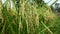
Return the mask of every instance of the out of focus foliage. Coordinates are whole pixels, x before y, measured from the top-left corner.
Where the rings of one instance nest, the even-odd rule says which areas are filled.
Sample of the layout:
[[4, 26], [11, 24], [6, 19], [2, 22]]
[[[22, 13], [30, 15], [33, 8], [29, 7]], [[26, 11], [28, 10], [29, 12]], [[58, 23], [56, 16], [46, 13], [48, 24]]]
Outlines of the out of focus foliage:
[[58, 12], [60, 12], [60, 3], [56, 3], [55, 6], [55, 10]]

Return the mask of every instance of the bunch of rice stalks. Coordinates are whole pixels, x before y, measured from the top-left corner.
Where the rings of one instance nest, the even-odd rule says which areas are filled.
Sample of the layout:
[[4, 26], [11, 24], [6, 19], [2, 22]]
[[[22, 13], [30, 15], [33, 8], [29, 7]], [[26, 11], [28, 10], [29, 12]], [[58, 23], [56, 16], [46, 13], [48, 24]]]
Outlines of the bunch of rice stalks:
[[[32, 0], [11, 0], [10, 1], [9, 0], [8, 1], [6, 0], [5, 4], [2, 5], [2, 9], [1, 10], [2, 10], [2, 13], [3, 15], [2, 16], [3, 16], [3, 19], [5, 23], [1, 26], [2, 29], [1, 29], [1, 34], [40, 34], [40, 33], [46, 33], [46, 32], [53, 34], [53, 32], [48, 28], [53, 26], [54, 20], [56, 18], [54, 13], [53, 14], [49, 6], [47, 6], [46, 4], [42, 4], [42, 7], [38, 6], [38, 4], [35, 1], [32, 1]], [[13, 8], [11, 8], [11, 2], [12, 2], [12, 6], [13, 6]], [[10, 3], [10, 4], [7, 4]], [[15, 8], [13, 9], [13, 8]], [[51, 25], [52, 25], [52, 26]], [[46, 30], [47, 30], [47, 31]], [[46, 32], [45, 32], [46, 31]]]

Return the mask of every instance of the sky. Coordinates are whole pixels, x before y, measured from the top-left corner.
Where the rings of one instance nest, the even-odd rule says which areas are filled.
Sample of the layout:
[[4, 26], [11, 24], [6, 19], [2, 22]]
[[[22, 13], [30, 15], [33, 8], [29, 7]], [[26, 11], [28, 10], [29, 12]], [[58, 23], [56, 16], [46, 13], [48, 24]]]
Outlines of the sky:
[[6, 2], [4, 1], [6, 0], [2, 0], [2, 3]]
[[[55, 0], [44, 0], [45, 1], [45, 3], [48, 3], [48, 5], [51, 5]], [[60, 0], [57, 1], [57, 3], [60, 3]], [[50, 2], [49, 1], [50, 1]], [[48, 2], [49, 2], [49, 3]]]

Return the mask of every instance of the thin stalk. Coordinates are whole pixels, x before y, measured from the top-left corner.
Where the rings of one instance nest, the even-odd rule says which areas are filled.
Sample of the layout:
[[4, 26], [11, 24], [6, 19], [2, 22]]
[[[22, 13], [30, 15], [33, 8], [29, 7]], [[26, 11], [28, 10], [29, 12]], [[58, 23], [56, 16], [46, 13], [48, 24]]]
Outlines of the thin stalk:
[[47, 29], [48, 29], [48, 31], [52, 34], [54, 33], [52, 32], [41, 20], [42, 25]]
[[[20, 25], [20, 23], [19, 25], [21, 17], [20, 16], [20, 0], [16, 0], [15, 3], [16, 1], [15, 5], [17, 13], [17, 23], [16, 21], [17, 25], [17, 34], [20, 34], [20, 27], [19, 29]], [[19, 32], [18, 33], [18, 31], [19, 31]]]

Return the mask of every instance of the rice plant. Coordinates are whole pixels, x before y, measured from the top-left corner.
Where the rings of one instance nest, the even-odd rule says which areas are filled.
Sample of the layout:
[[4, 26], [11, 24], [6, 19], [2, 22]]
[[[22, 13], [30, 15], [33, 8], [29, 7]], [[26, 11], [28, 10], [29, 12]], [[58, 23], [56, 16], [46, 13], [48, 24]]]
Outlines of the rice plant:
[[6, 0], [4, 4], [3, 5], [1, 0], [0, 3], [1, 6], [0, 9], [1, 15], [0, 13], [1, 17], [0, 22], [1, 20], [0, 27], [0, 34], [54, 34], [50, 28], [50, 27], [54, 27], [55, 22], [54, 24], [56, 17], [57, 16], [53, 13], [52, 12], [51, 8], [45, 4], [42, 0], [39, 0], [42, 2], [40, 2], [36, 0]]

